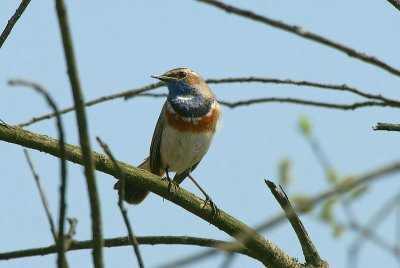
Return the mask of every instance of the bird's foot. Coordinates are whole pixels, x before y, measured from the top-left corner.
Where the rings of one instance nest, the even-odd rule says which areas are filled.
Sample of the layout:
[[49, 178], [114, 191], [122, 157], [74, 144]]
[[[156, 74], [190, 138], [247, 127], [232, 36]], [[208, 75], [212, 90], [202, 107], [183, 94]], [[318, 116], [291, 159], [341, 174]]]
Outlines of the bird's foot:
[[[167, 176], [168, 177], [166, 177], [162, 179], [168, 181], [168, 191], [171, 193], [175, 193], [177, 189], [178, 188], [180, 187], [176, 182]], [[172, 189], [173, 187], [173, 191]]]
[[211, 207], [211, 216], [210, 220], [214, 219], [216, 215], [217, 215], [221, 212], [220, 211], [216, 205], [208, 195], [205, 195], [206, 199], [205, 197], [204, 207], [205, 206], [209, 204]]

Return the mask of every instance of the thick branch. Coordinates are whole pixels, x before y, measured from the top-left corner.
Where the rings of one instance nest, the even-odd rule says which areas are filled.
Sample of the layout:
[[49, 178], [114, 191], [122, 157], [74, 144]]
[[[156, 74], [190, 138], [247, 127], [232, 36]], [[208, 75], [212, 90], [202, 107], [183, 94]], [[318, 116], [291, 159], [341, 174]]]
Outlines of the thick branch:
[[5, 41], [11, 32], [14, 26], [23, 13], [27, 7], [31, 0], [22, 0], [21, 3], [14, 14], [9, 20], [7, 24], [0, 37], [0, 48], [2, 47]]
[[74, 99], [74, 103], [76, 108], [76, 115], [78, 126], [80, 143], [82, 148], [83, 161], [90, 203], [92, 224], [92, 232], [94, 244], [93, 253], [93, 261], [96, 268], [103, 268], [103, 258], [102, 249], [103, 245], [101, 216], [100, 205], [97, 189], [94, 170], [94, 166], [89, 138], [87, 121], [86, 118], [83, 94], [80, 85], [78, 74], [69, 26], [66, 8], [63, 0], [56, 0], [56, 6], [58, 18], [64, 49], [65, 56], [67, 64], [69, 77]]
[[400, 124], [383, 123], [379, 123], [372, 129], [374, 130], [378, 130], [395, 131], [400, 131]]
[[394, 6], [394, 7], [400, 11], [400, 0], [386, 0], [390, 3]]
[[[164, 198], [169, 200], [213, 225], [235, 238], [244, 246], [254, 253], [261, 262], [269, 267], [301, 267], [298, 263], [279, 248], [268, 240], [243, 223], [221, 210], [213, 219], [210, 219], [212, 209], [210, 205], [204, 205], [204, 201], [191, 194], [182, 188], [178, 188], [174, 194], [171, 194], [168, 188], [168, 182], [161, 180], [160, 177], [148, 172], [131, 166], [122, 162], [117, 162], [126, 180], [132, 185], [140, 188], [147, 189]], [[61, 156], [57, 140], [17, 128], [3, 125], [0, 125], [0, 139], [8, 142], [17, 144], [48, 153], [57, 157]], [[97, 170], [114, 176], [118, 176], [111, 160], [105, 156], [94, 152], [92, 155]], [[72, 162], [79, 164], [83, 164], [83, 159], [80, 148], [77, 146], [66, 144], [66, 159]]]
[[324, 37], [308, 31], [298, 26], [294, 25], [287, 24], [281, 21], [272, 19], [255, 13], [251, 11], [238, 8], [221, 2], [216, 0], [197, 0], [197, 1], [205, 3], [226, 11], [226, 12], [235, 14], [252, 20], [257, 21], [282, 30], [292, 33], [303, 38], [308, 39], [323, 45], [333, 48], [346, 54], [351, 57], [353, 57], [365, 62], [371, 64], [387, 71], [397, 76], [400, 76], [400, 70], [384, 62], [377, 58], [358, 51], [354, 49], [329, 39]]
[[[211, 247], [219, 250], [230, 251], [229, 244], [231, 243], [218, 240], [201, 238], [184, 236], [147, 236], [143, 237], [137, 237], [138, 243], [142, 245], [189, 245], [205, 247]], [[41, 256], [57, 253], [56, 248], [53, 244], [52, 246], [37, 248], [8, 252], [0, 253], [0, 260], [6, 260], [26, 257]], [[117, 238], [104, 239], [104, 247], [113, 247], [128, 246], [130, 245], [130, 241], [129, 237], [115, 237]], [[73, 241], [68, 251], [80, 250], [93, 248], [93, 240], [87, 240], [85, 241]], [[253, 253], [244, 247], [239, 247], [233, 252], [242, 254], [251, 257], [255, 257]]]

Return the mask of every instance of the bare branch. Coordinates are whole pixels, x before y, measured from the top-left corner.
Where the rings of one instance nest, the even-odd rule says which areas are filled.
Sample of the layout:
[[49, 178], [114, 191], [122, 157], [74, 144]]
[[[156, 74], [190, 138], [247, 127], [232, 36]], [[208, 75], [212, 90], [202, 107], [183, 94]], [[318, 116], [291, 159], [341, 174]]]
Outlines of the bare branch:
[[394, 7], [400, 11], [400, 0], [386, 0], [390, 3], [394, 6]]
[[[350, 92], [369, 99], [382, 100], [387, 106], [400, 107], [400, 102], [393, 99], [390, 99], [380, 95], [371, 94], [351, 86], [347, 86], [346, 84], [327, 84], [315, 82], [300, 80], [300, 81], [289, 79], [264, 78], [260, 77], [254, 77], [249, 77], [228, 78], [216, 79], [208, 79], [205, 81], [209, 84], [236, 83], [263, 83], [284, 84], [313, 87], [325, 89], [329, 89]], [[159, 82], [143, 87], [126, 91], [119, 93], [101, 97], [84, 103], [87, 107], [104, 102], [120, 98], [129, 99], [138, 96], [151, 96], [156, 97], [167, 96], [164, 94], [146, 94], [145, 92], [162, 87], [163, 83]], [[56, 115], [53, 113], [32, 118], [32, 119], [17, 126], [24, 127], [43, 120], [52, 118]], [[75, 110], [73, 106], [59, 111], [60, 114], [64, 114]]]
[[373, 126], [373, 130], [378, 130], [395, 131], [400, 131], [400, 124], [383, 123], [378, 123], [374, 128]]
[[84, 160], [85, 174], [87, 182], [91, 211], [92, 223], [92, 232], [94, 244], [93, 253], [93, 261], [96, 268], [103, 268], [103, 258], [102, 249], [103, 245], [101, 217], [100, 205], [95, 178], [94, 167], [89, 138], [88, 129], [84, 107], [84, 99], [80, 85], [75, 59], [67, 15], [66, 7], [63, 0], [56, 0], [56, 7], [58, 18], [64, 49], [65, 56], [67, 64], [69, 77], [74, 98], [74, 102], [76, 109], [76, 116], [78, 125], [80, 141]]
[[328, 267], [328, 265], [325, 261], [320, 258], [319, 254], [316, 249], [307, 232], [301, 221], [297, 215], [287, 196], [282, 187], [281, 186], [279, 190], [277, 187], [272, 181], [264, 180], [266, 184], [284, 211], [292, 226], [298, 238], [302, 248], [306, 263], [314, 267]]
[[22, 0], [21, 3], [12, 17], [9, 19], [7, 24], [0, 37], [0, 48], [2, 47], [5, 41], [11, 32], [16, 23], [23, 13], [27, 7], [31, 0]]
[[[227, 251], [231, 250], [228, 245], [231, 243], [218, 240], [201, 238], [184, 236], [146, 236], [144, 237], [137, 237], [138, 243], [142, 245], [189, 245], [205, 247], [212, 247], [217, 249]], [[42, 256], [56, 253], [56, 248], [53, 244], [53, 246], [44, 247], [0, 253], [0, 260], [8, 260], [12, 259], [36, 256]], [[104, 246], [109, 248], [113, 247], [130, 246], [131, 244], [129, 237], [117, 237], [104, 240]], [[93, 248], [93, 240], [87, 240], [85, 241], [73, 241], [68, 251], [80, 250]], [[255, 257], [253, 253], [244, 247], [240, 247], [234, 252], [251, 257]]]
[[[266, 103], [289, 103], [294, 104], [311, 106], [331, 109], [346, 110], [353, 110], [361, 108], [378, 106], [381, 107], [389, 106], [390, 107], [397, 107], [397, 104], [394, 106], [390, 103], [374, 101], [358, 102], [351, 104], [339, 104], [322, 102], [316, 101], [306, 100], [294, 98], [282, 98], [270, 97], [268, 98], [258, 98], [233, 102], [229, 102], [221, 100], [218, 100], [219, 104], [227, 107], [233, 109], [238, 107], [247, 106], [255, 104]], [[136, 97], [150, 97], [159, 98], [166, 97], [168, 94], [158, 93], [142, 93], [135, 96]]]
[[102, 141], [98, 136], [97, 140], [100, 145], [109, 158], [110, 158], [114, 165], [118, 175], [117, 174], [118, 177], [121, 181], [121, 193], [118, 197], [118, 205], [120, 209], [122, 215], [128, 232], [128, 236], [135, 253], [138, 264], [140, 268], [144, 268], [144, 265], [139, 248], [136, 236], [135, 236], [132, 228], [127, 214], [127, 210], [124, 205], [125, 187], [125, 178], [117, 162], [107, 144]]
[[303, 105], [313, 106], [333, 109], [348, 110], [354, 110], [359, 108], [375, 106], [381, 106], [379, 107], [390, 106], [385, 103], [374, 101], [358, 102], [351, 104], [342, 104], [328, 103], [315, 101], [305, 100], [293, 98], [281, 98], [271, 97], [269, 98], [260, 98], [245, 100], [234, 102], [219, 101], [220, 104], [226, 106], [230, 108], [234, 108], [242, 106], [245, 106], [262, 103], [276, 102], [281, 103], [289, 103]]
[[45, 209], [46, 215], [48, 219], [48, 221], [50, 225], [50, 229], [54, 239], [55, 244], [59, 243], [58, 242], [57, 232], [54, 223], [51, 213], [50, 207], [48, 201], [41, 183], [40, 177], [36, 171], [27, 149], [24, 148], [24, 153], [29, 166], [36, 183], [40, 196], [43, 206]]
[[[59, 138], [61, 169], [60, 199], [59, 208], [59, 223], [58, 238], [56, 242], [58, 242], [59, 249], [58, 254], [58, 267], [67, 267], [68, 265], [64, 252], [64, 227], [66, 215], [66, 198], [67, 176], [67, 170], [65, 156], [65, 143], [63, 126], [61, 117], [58, 112], [58, 108], [55, 102], [48, 92], [43, 87], [36, 83], [20, 79], [9, 80], [9, 85], [20, 85], [32, 88], [38, 92], [43, 95], [48, 104], [56, 115], [56, 125], [59, 137]], [[27, 153], [26, 151], [27, 159], [28, 157]]]
[[270, 78], [256, 77], [251, 76], [251, 77], [228, 78], [220, 79], [208, 79], [207, 83], [213, 84], [230, 83], [247, 83], [256, 82], [263, 83], [284, 84], [300, 86], [305, 86], [325, 89], [342, 91], [349, 92], [370, 99], [380, 100], [385, 102], [396, 103], [399, 107], [400, 101], [395, 100], [387, 98], [379, 94], [378, 95], [369, 93], [352, 86], [349, 86], [345, 84], [337, 84], [321, 83], [301, 80], [283, 79]]
[[229, 13], [233, 13], [240, 16], [256, 21], [260, 22], [279, 29], [292, 33], [303, 38], [308, 39], [323, 45], [333, 48], [346, 54], [351, 57], [356, 58], [369, 64], [373, 65], [389, 72], [397, 76], [400, 76], [400, 70], [388, 64], [377, 58], [358, 51], [354, 49], [329, 39], [324, 37], [308, 31], [298, 26], [294, 25], [287, 24], [281, 21], [272, 19], [264, 16], [260, 15], [248, 10], [242, 9], [229, 5], [216, 0], [197, 0], [198, 2], [202, 2], [223, 10]]
[[[209, 219], [213, 209], [209, 204], [205, 205], [203, 200], [186, 191], [185, 189], [180, 188], [172, 195], [169, 190], [168, 182], [162, 180], [157, 176], [151, 173], [141, 169], [133, 167], [123, 162], [117, 162], [127, 181], [134, 186], [146, 189], [176, 204], [220, 229], [239, 241], [244, 246], [254, 253], [257, 259], [265, 265], [272, 267], [300, 267], [299, 263], [288, 255], [273, 243], [243, 223], [221, 210], [213, 219]], [[0, 140], [2, 140], [20, 145], [47, 153], [57, 157], [60, 155], [58, 141], [47, 136], [37, 134], [14, 127], [0, 125]], [[93, 152], [92, 155], [97, 170], [111, 175], [117, 177], [118, 175], [111, 160], [103, 155]], [[72, 162], [82, 165], [85, 161], [81, 152], [81, 147], [66, 144], [66, 159]]]

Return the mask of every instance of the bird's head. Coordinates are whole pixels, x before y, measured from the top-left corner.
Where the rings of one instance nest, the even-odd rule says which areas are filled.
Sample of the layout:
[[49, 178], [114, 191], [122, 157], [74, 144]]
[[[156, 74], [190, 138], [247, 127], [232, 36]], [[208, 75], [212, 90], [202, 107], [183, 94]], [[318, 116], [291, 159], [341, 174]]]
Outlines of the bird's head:
[[213, 96], [204, 79], [198, 74], [190, 69], [186, 68], [178, 68], [169, 71], [162, 75], [157, 76], [153, 75], [152, 77], [158, 79], [162, 81], [167, 85], [169, 92], [169, 97], [193, 97], [200, 96], [208, 98], [208, 97], [212, 98]]

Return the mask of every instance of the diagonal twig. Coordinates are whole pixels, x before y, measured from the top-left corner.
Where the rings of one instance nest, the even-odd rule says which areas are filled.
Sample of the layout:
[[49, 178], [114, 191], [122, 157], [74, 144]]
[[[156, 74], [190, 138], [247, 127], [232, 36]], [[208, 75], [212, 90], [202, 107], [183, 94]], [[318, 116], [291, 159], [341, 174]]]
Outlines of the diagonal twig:
[[64, 227], [66, 215], [66, 199], [67, 177], [67, 170], [65, 156], [65, 142], [63, 126], [61, 117], [58, 112], [58, 108], [55, 102], [48, 92], [43, 87], [36, 83], [20, 79], [14, 79], [9, 81], [9, 85], [19, 85], [29, 87], [35, 90], [43, 95], [48, 104], [56, 115], [56, 125], [59, 137], [60, 156], [61, 168], [60, 200], [59, 207], [59, 217], [58, 244], [58, 263], [59, 267], [67, 267], [68, 265], [65, 257], [64, 250]]
[[322, 36], [306, 30], [298, 26], [285, 23], [281, 21], [272, 19], [255, 13], [251, 11], [243, 9], [230, 5], [224, 3], [216, 0], [196, 0], [199, 2], [205, 3], [225, 11], [231, 13], [256, 21], [263, 23], [268, 25], [291, 33], [301, 37], [335, 49], [344, 53], [351, 57], [358, 59], [367, 63], [375, 66], [387, 71], [397, 76], [400, 76], [400, 70], [388, 64], [377, 58], [358, 51], [354, 49], [329, 39]]
[[286, 194], [281, 186], [278, 190], [277, 186], [273, 182], [268, 180], [264, 180], [266, 184], [284, 211], [296, 234], [298, 238], [302, 248], [306, 263], [314, 267], [328, 267], [328, 265], [325, 261], [320, 258], [319, 254], [316, 249], [307, 232], [301, 221], [297, 215]]
[[20, 5], [19, 6], [16, 10], [14, 14], [9, 20], [5, 28], [0, 36], [0, 48], [2, 47], [5, 41], [11, 32], [16, 23], [23, 13], [27, 7], [31, 0], [22, 0]]
[[[132, 96], [154, 89], [155, 89], [160, 87], [164, 85], [160, 82], [161, 83], [156, 83], [145, 86], [140, 88], [124, 91], [120, 93], [100, 97], [84, 103], [84, 106], [89, 107], [96, 104], [116, 99], [120, 98], [124, 98]], [[28, 121], [20, 124], [17, 126], [22, 127], [28, 126], [34, 123], [39, 122], [46, 119], [50, 119], [56, 116], [54, 112], [49, 114], [44, 115], [36, 117], [35, 117]], [[61, 115], [75, 110], [74, 106], [59, 110], [59, 114]]]
[[138, 264], [140, 268], [144, 268], [144, 265], [139, 248], [138, 242], [136, 236], [135, 236], [132, 228], [127, 214], [127, 210], [123, 203], [125, 199], [125, 177], [122, 172], [117, 162], [107, 144], [102, 141], [98, 136], [97, 138], [98, 142], [104, 151], [113, 163], [117, 172], [117, 176], [121, 181], [121, 193], [118, 197], [118, 207], [119, 207], [125, 223], [128, 232], [128, 236], [135, 253]]
[[41, 182], [40, 177], [37, 172], [35, 168], [28, 152], [24, 147], [24, 153], [29, 166], [36, 183], [40, 196], [43, 206], [45, 210], [48, 221], [50, 225], [50, 229], [55, 243], [56, 245], [58, 242], [57, 231], [55, 227], [47, 197], [46, 196], [43, 188]]
[[92, 223], [92, 233], [94, 242], [93, 255], [93, 260], [95, 268], [101, 268], [104, 266], [103, 261], [102, 246], [103, 248], [102, 230], [100, 204], [97, 189], [94, 170], [94, 166], [89, 139], [88, 128], [84, 106], [84, 99], [80, 85], [71, 36], [65, 4], [63, 0], [56, 0], [56, 7], [60, 30], [61, 32], [65, 56], [67, 64], [68, 72], [74, 99], [74, 103], [76, 108], [76, 115], [79, 132], [79, 137], [81, 145], [82, 153], [84, 160], [85, 174], [87, 182], [91, 211]]

